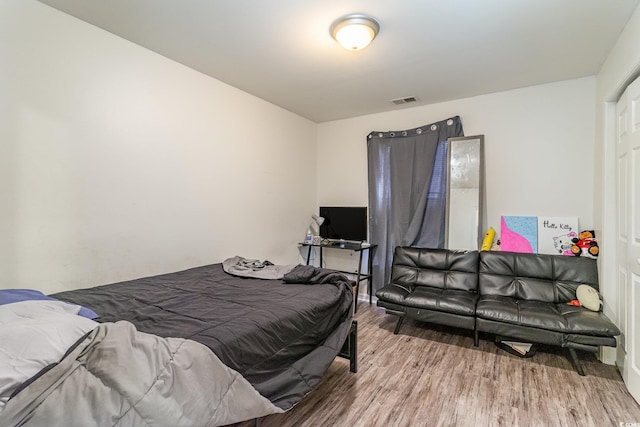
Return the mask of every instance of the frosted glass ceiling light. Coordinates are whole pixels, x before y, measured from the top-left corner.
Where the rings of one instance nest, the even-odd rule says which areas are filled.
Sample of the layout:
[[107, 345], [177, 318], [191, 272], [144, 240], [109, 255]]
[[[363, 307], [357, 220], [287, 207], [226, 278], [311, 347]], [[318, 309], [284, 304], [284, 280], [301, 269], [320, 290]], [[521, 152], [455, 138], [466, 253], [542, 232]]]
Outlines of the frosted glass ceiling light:
[[362, 14], [351, 14], [340, 18], [333, 23], [330, 28], [330, 32], [333, 38], [337, 40], [342, 46], [348, 50], [356, 51], [364, 48], [369, 45], [371, 41], [375, 38], [380, 28], [378, 22], [372, 18]]

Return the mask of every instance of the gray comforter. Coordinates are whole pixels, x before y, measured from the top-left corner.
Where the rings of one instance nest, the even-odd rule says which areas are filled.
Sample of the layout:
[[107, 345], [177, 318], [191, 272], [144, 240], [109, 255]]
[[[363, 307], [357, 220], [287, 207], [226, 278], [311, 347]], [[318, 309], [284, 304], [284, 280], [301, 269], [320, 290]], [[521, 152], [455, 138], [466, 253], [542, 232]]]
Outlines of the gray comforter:
[[194, 341], [178, 338], [165, 338], [137, 331], [130, 322], [102, 323], [85, 338], [59, 362], [13, 396], [0, 414], [0, 426], [51, 426], [63, 421], [65, 426], [219, 426], [283, 411], [261, 395], [239, 374], [226, 366], [205, 346]]
[[[164, 337], [178, 337], [196, 341], [211, 349], [224, 364], [240, 374], [262, 395], [278, 407], [287, 410], [296, 404], [318, 384], [340, 350], [349, 332], [352, 323], [353, 297], [352, 287], [344, 276], [326, 270], [300, 266], [291, 272], [294, 283], [285, 283], [281, 280], [268, 280], [240, 277], [225, 273], [220, 263], [172, 273], [86, 289], [81, 289], [55, 294], [55, 298], [89, 308], [99, 314], [98, 322], [106, 323], [124, 320], [131, 322], [140, 331]], [[319, 284], [327, 281], [331, 284]]]

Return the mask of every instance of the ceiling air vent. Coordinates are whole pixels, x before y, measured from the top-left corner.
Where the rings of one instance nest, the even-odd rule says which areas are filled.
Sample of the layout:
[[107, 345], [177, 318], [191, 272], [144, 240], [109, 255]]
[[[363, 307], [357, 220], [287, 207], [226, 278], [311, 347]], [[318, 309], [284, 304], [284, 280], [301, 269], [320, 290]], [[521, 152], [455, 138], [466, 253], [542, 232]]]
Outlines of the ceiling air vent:
[[392, 103], [396, 105], [400, 105], [414, 102], [418, 101], [418, 98], [412, 96], [410, 97], [399, 98], [391, 100]]

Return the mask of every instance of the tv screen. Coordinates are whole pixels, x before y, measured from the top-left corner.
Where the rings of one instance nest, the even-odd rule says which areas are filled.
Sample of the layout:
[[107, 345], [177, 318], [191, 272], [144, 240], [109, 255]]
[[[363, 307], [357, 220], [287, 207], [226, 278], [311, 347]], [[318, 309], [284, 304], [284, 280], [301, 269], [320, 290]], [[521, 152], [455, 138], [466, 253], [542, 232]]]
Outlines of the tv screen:
[[327, 239], [340, 239], [352, 241], [367, 241], [367, 207], [320, 207], [319, 211], [319, 215], [325, 219], [323, 223], [320, 227], [320, 237]]

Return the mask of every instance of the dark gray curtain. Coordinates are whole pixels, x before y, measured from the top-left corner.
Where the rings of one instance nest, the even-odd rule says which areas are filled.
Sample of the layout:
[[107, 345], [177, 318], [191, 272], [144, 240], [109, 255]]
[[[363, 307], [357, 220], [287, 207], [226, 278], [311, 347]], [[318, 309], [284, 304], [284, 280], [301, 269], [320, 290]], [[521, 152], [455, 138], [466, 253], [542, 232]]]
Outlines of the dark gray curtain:
[[370, 214], [369, 218], [370, 242], [378, 245], [373, 261], [373, 293], [388, 283], [394, 248], [399, 245], [429, 247], [444, 247], [446, 200], [446, 154], [447, 139], [464, 135], [460, 118], [457, 116], [417, 128], [403, 131], [371, 132], [367, 138], [369, 201]]

